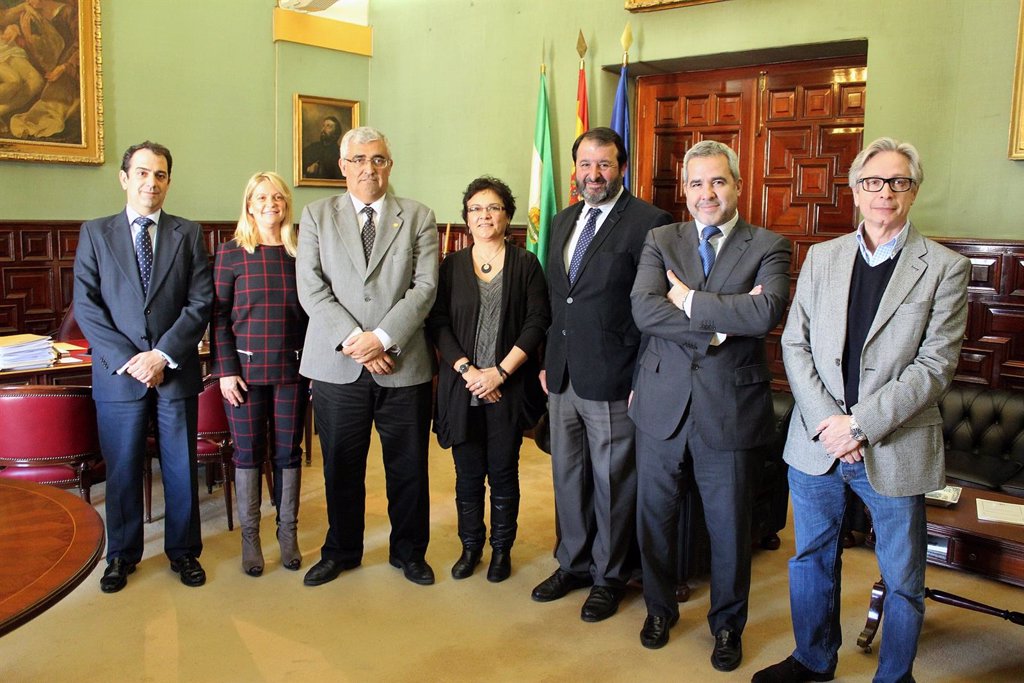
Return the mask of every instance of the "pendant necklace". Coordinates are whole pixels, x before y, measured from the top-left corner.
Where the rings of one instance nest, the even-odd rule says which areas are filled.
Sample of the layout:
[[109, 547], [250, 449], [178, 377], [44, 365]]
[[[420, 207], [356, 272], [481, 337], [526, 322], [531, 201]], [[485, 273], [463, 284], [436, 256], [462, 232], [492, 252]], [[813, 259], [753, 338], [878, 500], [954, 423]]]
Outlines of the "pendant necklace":
[[498, 255], [504, 251], [504, 245], [499, 250], [492, 255], [491, 258], [481, 264], [480, 268], [481, 272], [487, 274], [491, 272], [492, 268], [491, 263]]

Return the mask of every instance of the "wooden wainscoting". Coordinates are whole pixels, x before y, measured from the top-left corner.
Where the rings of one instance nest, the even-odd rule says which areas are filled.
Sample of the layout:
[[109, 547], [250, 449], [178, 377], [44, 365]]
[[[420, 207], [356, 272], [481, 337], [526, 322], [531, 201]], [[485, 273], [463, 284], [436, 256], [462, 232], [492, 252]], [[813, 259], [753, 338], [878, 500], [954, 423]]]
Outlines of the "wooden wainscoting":
[[[941, 238], [940, 242], [970, 258], [973, 265], [969, 294], [969, 316], [966, 337], [956, 377], [958, 382], [1024, 391], [1024, 241]], [[56, 330], [71, 301], [73, 290], [73, 262], [81, 223], [77, 221], [0, 221], [0, 335], [27, 332], [46, 334]], [[472, 243], [465, 224], [438, 225], [442, 256]], [[781, 357], [781, 327], [769, 334], [767, 343], [776, 389], [787, 388]], [[206, 233], [207, 248], [212, 255], [217, 245], [231, 239], [235, 222], [201, 221]], [[823, 236], [791, 237], [794, 242], [793, 284], [811, 244], [828, 238]], [[513, 225], [510, 230], [512, 240], [521, 246], [525, 240], [525, 225]]]

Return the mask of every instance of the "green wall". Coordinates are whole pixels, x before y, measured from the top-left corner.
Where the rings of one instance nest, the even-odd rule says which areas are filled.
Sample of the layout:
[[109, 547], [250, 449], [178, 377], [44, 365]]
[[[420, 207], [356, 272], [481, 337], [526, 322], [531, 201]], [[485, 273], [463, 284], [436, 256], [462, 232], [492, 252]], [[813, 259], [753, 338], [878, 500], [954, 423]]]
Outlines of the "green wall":
[[[101, 168], [0, 161], [0, 219], [83, 219], [116, 211], [124, 199], [115, 175], [123, 147], [147, 137], [166, 143], [176, 156], [168, 210], [198, 219], [234, 220], [244, 182], [255, 170], [274, 169], [291, 179], [292, 94], [296, 92], [360, 100], [362, 121], [381, 128], [392, 140], [396, 162], [391, 182], [397, 192], [432, 205], [441, 221], [459, 221], [461, 189], [476, 175], [489, 172], [507, 180], [525, 207], [540, 61], [547, 62], [558, 197], [564, 202], [573, 133], [577, 68], [576, 35], [581, 28], [590, 47], [586, 60], [593, 126], [608, 122], [617, 78], [599, 67], [621, 61], [619, 35], [630, 20], [635, 39], [629, 58], [634, 62], [866, 37], [869, 71], [866, 136], [893, 135], [915, 142], [923, 153], [927, 179], [914, 209], [915, 222], [931, 235], [1022, 239], [1018, 217], [1024, 213], [1024, 163], [1006, 160], [1007, 140], [1019, 0], [737, 0], [643, 14], [626, 13], [621, 0], [370, 0], [370, 19], [374, 29], [374, 58], [271, 41], [271, 0], [116, 0], [102, 0], [106, 162]], [[298, 188], [296, 207], [333, 192], [328, 188]]]
[[573, 135], [578, 57], [574, 47], [581, 28], [590, 47], [586, 57], [591, 125], [608, 125], [617, 78], [599, 67], [621, 61], [619, 37], [630, 20], [635, 40], [629, 56], [633, 62], [859, 38], [869, 40], [866, 138], [890, 135], [913, 141], [922, 152], [927, 177], [913, 214], [918, 225], [929, 234], [997, 238], [1024, 238], [1018, 217], [1024, 213], [1024, 163], [1006, 160], [1019, 0], [739, 0], [639, 14], [625, 12], [622, 0], [430, 0], [371, 0], [370, 19], [375, 31], [375, 55], [370, 66], [370, 91], [376, 124], [391, 137], [397, 162], [393, 176], [397, 191], [432, 205], [441, 221], [457, 221], [461, 191], [476, 174], [491, 173], [504, 178], [522, 201], [528, 195], [530, 151], [541, 58], [548, 66], [556, 181], [560, 206], [565, 198]]

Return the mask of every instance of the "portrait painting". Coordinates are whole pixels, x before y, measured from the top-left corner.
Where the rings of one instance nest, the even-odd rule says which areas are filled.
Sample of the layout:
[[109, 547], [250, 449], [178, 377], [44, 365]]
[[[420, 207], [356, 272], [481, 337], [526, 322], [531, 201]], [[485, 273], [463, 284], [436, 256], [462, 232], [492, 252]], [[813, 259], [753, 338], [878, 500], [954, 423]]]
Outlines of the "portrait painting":
[[340, 155], [339, 146], [342, 136], [351, 129], [359, 126], [359, 103], [355, 101], [295, 94], [294, 99], [294, 143], [293, 158], [294, 182], [296, 186], [314, 186], [345, 187], [345, 180], [341, 173], [339, 162]]
[[103, 158], [99, 0], [0, 0], [0, 160], [11, 160], [59, 163], [102, 164]]

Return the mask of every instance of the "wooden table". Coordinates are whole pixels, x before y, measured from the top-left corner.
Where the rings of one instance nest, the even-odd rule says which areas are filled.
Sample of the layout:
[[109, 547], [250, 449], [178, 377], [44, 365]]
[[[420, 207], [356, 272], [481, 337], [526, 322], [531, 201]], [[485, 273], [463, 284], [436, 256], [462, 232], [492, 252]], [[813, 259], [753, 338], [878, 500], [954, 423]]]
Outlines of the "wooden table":
[[76, 496], [58, 488], [21, 481], [0, 479], [0, 605], [0, 637], [45, 611], [67, 595], [87, 577], [101, 558], [105, 545], [104, 525], [100, 517], [92, 507]]
[[[1015, 504], [1024, 504], [1024, 499], [991, 490], [963, 487], [958, 503], [948, 508], [926, 505], [928, 546], [927, 551], [927, 563], [979, 574], [1002, 582], [1024, 587], [1024, 527], [1006, 523], [981, 521], [977, 518], [977, 498]], [[869, 652], [881, 618], [886, 588], [880, 579], [872, 588], [867, 621], [858, 639], [858, 645]], [[1022, 623], [1019, 613], [987, 606], [959, 596], [926, 588], [926, 597], [951, 605], [988, 613], [1018, 623]]]

